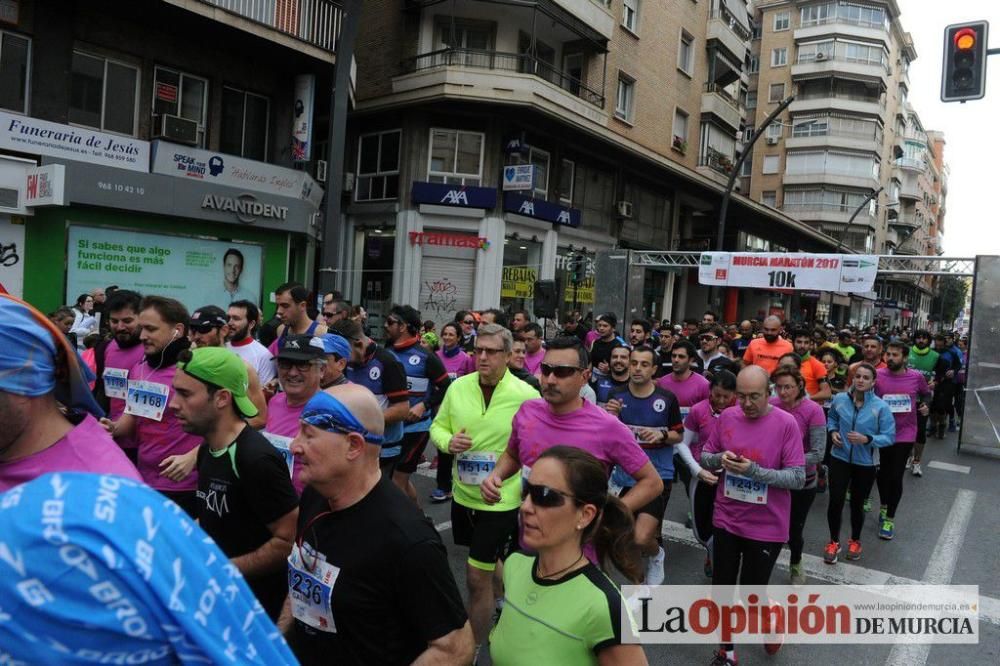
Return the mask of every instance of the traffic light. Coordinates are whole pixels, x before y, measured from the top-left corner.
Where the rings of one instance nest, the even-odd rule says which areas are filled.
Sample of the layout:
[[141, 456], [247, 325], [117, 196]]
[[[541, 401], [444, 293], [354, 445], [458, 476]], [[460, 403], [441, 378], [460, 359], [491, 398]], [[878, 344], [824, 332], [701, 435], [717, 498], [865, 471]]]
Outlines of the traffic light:
[[578, 254], [573, 257], [571, 267], [571, 282], [576, 285], [582, 284], [586, 279], [586, 257], [582, 254]]
[[945, 102], [973, 100], [983, 98], [985, 94], [988, 41], [988, 21], [977, 21], [968, 23], [954, 24], [946, 27], [943, 60], [941, 99]]

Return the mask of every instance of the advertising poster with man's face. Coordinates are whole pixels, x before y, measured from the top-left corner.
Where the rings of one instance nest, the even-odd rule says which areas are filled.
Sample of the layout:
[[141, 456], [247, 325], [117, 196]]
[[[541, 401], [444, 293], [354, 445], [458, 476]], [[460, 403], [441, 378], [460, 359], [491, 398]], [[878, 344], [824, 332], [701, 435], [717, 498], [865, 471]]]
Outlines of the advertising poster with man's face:
[[67, 294], [77, 294], [112, 285], [136, 291], [144, 295], [160, 295], [178, 299], [191, 311], [206, 305], [215, 305], [225, 310], [232, 301], [248, 300], [259, 306], [263, 266], [263, 248], [258, 245], [103, 228], [71, 225], [67, 253]]

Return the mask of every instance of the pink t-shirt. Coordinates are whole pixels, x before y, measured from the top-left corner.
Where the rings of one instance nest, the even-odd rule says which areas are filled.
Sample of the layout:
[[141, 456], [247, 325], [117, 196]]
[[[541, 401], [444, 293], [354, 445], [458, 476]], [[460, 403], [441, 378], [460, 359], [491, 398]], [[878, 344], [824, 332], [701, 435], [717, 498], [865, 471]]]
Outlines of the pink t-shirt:
[[[128, 371], [143, 359], [144, 349], [142, 344], [138, 344], [123, 350], [115, 339], [107, 345], [104, 363], [105, 371], [109, 368]], [[125, 400], [117, 398], [109, 398], [109, 418], [114, 421], [121, 416], [125, 408]], [[135, 448], [137, 444], [133, 435], [117, 440], [120, 447], [127, 449]]]
[[476, 371], [476, 364], [474, 359], [468, 354], [460, 349], [457, 354], [449, 357], [443, 351], [439, 349], [436, 353], [442, 362], [451, 379], [453, 380], [470, 373]]
[[710, 382], [701, 375], [692, 372], [688, 378], [680, 382], [675, 379], [673, 373], [669, 373], [657, 380], [657, 385], [671, 392], [675, 395], [682, 410], [682, 417], [686, 416], [689, 408], [701, 401], [708, 399], [710, 392]]
[[293, 461], [292, 474], [292, 482], [297, 492], [301, 495], [305, 484], [300, 480], [301, 464], [300, 460], [292, 456], [289, 447], [291, 440], [295, 438], [299, 431], [299, 419], [306, 403], [298, 406], [290, 406], [287, 401], [287, 394], [281, 393], [276, 394], [268, 404], [266, 425], [263, 433], [285, 458], [286, 462]]
[[589, 349], [595, 340], [597, 340], [601, 335], [594, 329], [592, 329], [587, 331], [585, 338], [585, 347]]
[[32, 455], [7, 463], [0, 462], [0, 493], [47, 473], [56, 472], [89, 472], [103, 474], [114, 474], [137, 481], [142, 481], [136, 469], [114, 441], [94, 417], [87, 415], [83, 420], [53, 445]]
[[[144, 482], [158, 491], [173, 492], [192, 491], [197, 489], [198, 481], [196, 470], [179, 483], [160, 475], [160, 463], [169, 456], [185, 454], [200, 445], [203, 439], [195, 435], [184, 432], [180, 422], [168, 407], [164, 411], [160, 421], [144, 417], [135, 417], [135, 438], [138, 444], [137, 468]], [[165, 385], [168, 392], [168, 406], [174, 395], [172, 383], [176, 370], [176, 365], [155, 370], [151, 369], [144, 358], [129, 371], [129, 381], [142, 381]]]
[[534, 375], [538, 374], [539, 368], [545, 356], [545, 349], [540, 347], [539, 351], [534, 354], [527, 354], [525, 357], [525, 369], [530, 374]]
[[544, 451], [558, 445], [567, 445], [587, 451], [603, 463], [609, 477], [613, 465], [617, 465], [631, 476], [649, 462], [648, 456], [639, 446], [632, 431], [615, 417], [588, 401], [584, 401], [580, 409], [565, 415], [555, 415], [543, 398], [525, 401], [514, 416], [507, 452], [521, 464], [525, 478], [530, 477], [530, 469]]
[[[792, 415], [795, 419], [801, 435], [803, 452], [805, 455], [811, 450], [810, 439], [810, 430], [815, 427], [819, 427], [825, 431], [827, 420], [823, 408], [813, 400], [805, 398], [793, 409], [786, 409], [782, 404], [780, 398], [772, 397], [769, 401], [772, 405]], [[816, 472], [816, 465], [808, 465], [806, 470], [807, 484]]]
[[684, 422], [684, 427], [698, 435], [698, 440], [690, 444], [690, 451], [695, 461], [701, 464], [701, 451], [716, 428], [720, 413], [715, 413], [709, 400], [705, 399], [693, 405]]
[[[765, 469], [778, 470], [805, 465], [800, 433], [795, 418], [786, 412], [773, 408], [765, 415], [755, 419], [747, 419], [739, 406], [727, 408], [720, 416], [716, 429], [703, 448], [703, 452], [718, 453], [729, 451], [752, 460]], [[788, 539], [790, 518], [790, 493], [788, 489], [767, 487], [764, 503], [755, 503], [726, 496], [727, 489], [738, 478], [727, 479], [728, 472], [724, 472], [718, 484], [713, 521], [714, 525], [735, 535], [754, 540], [773, 543], [783, 543]]]
[[918, 397], [930, 395], [930, 391], [925, 378], [918, 370], [909, 369], [898, 375], [885, 368], [877, 369], [875, 394], [886, 401], [893, 413], [896, 426], [896, 442], [916, 442]]

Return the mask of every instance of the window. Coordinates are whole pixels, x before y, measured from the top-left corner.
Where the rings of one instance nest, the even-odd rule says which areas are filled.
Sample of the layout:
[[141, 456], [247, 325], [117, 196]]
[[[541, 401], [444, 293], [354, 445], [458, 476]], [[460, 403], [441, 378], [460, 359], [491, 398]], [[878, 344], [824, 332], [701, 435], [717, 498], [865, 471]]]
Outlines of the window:
[[253, 93], [224, 86], [222, 97], [222, 109], [220, 145], [219, 151], [266, 162], [269, 130], [269, 99]]
[[628, 30], [634, 33], [637, 32], [639, 5], [640, 0], [624, 0], [623, 5], [623, 10], [622, 25]]
[[780, 102], [784, 99], [785, 83], [774, 83], [769, 85], [769, 94], [768, 101], [772, 103]]
[[767, 206], [774, 208], [776, 207], [776, 191], [763, 191], [762, 194], [761, 203]]
[[401, 129], [361, 135], [359, 142], [357, 177], [355, 188], [355, 201], [363, 201], [389, 200], [398, 198], [400, 148], [401, 140]]
[[777, 155], [766, 155], [763, 160], [762, 171], [763, 174], [775, 174], [779, 173], [780, 163], [780, 157]]
[[476, 186], [481, 183], [484, 141], [484, 133], [445, 129], [431, 129], [430, 138], [430, 150], [428, 172], [428, 181], [432, 182]]
[[760, 40], [762, 35], [762, 29], [760, 25], [756, 23], [752, 25], [751, 36], [752, 40]]
[[69, 122], [121, 134], [135, 135], [137, 118], [137, 102], [139, 79], [139, 69], [132, 65], [74, 51], [71, 62]]
[[627, 76], [620, 74], [618, 82], [615, 112], [616, 117], [631, 122], [633, 117], [634, 105], [634, 95], [635, 81]]
[[777, 139], [781, 137], [783, 128], [780, 119], [776, 119], [772, 124], [768, 125], [766, 129], [766, 137], [769, 139]]
[[752, 110], [756, 108], [757, 104], [757, 91], [748, 91], [746, 97], [745, 106], [747, 110]]
[[786, 11], [782, 12], [778, 12], [774, 15], [773, 24], [773, 28], [775, 32], [780, 31], [788, 30], [790, 26], [790, 13]]
[[787, 65], [787, 48], [781, 47], [783, 48], [778, 48], [772, 49], [771, 56], [771, 67], [777, 67]]
[[154, 85], [152, 106], [154, 131], [159, 129], [162, 116], [167, 115], [179, 116], [197, 123], [198, 146], [204, 147], [207, 115], [208, 80], [158, 66], [154, 70]]
[[753, 167], [752, 153], [748, 153], [746, 157], [741, 166], [740, 173], [740, 177], [752, 177], [752, 165]]
[[30, 40], [22, 36], [0, 30], [0, 108], [20, 113], [27, 113], [27, 107], [29, 72], [29, 66]]
[[673, 124], [673, 147], [682, 152], [686, 151], [688, 132], [688, 123], [689, 117], [687, 113], [680, 109], [675, 109]]
[[759, 72], [759, 56], [755, 55], [751, 55], [749, 60], [748, 71], [749, 74], [755, 74]]
[[686, 74], [691, 75], [693, 70], [694, 39], [692, 35], [682, 30], [680, 35], [678, 57], [678, 63], [677, 67]]
[[565, 158], [561, 160], [559, 177], [558, 190], [557, 194], [560, 202], [568, 205], [572, 205], [573, 201], [575, 178], [575, 162]]
[[828, 173], [863, 178], [877, 178], [879, 173], [879, 161], [877, 157], [848, 153], [820, 151], [810, 152], [792, 153], [788, 155], [786, 165], [786, 174], [805, 174]]
[[529, 149], [529, 163], [534, 166], [534, 185], [533, 192], [535, 196], [542, 199], [546, 199], [548, 195], [548, 188], [550, 165], [550, 156], [548, 152], [533, 147]]

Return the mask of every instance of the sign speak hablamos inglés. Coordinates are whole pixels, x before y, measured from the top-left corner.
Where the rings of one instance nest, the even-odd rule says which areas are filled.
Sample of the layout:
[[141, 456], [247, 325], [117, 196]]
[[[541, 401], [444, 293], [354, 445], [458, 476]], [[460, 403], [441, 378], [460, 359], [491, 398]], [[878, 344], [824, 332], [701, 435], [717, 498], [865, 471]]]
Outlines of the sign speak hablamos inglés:
[[777, 289], [867, 293], [872, 291], [878, 267], [878, 258], [872, 255], [811, 254], [803, 253], [729, 253], [709, 252], [702, 253], [699, 265], [699, 283], [709, 285]]
[[81, 127], [77, 127], [50, 122], [31, 117], [0, 112], [0, 148], [23, 153], [56, 157], [148, 173], [150, 164], [150, 142]]

